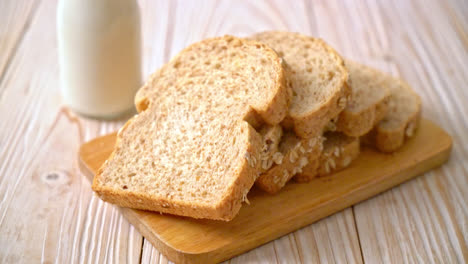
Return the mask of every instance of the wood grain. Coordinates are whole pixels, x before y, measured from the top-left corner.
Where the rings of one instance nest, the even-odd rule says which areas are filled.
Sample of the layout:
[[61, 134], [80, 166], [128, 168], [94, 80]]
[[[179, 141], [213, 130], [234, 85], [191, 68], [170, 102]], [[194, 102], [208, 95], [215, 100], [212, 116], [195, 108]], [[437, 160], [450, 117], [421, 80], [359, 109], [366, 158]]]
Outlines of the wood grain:
[[[346, 6], [347, 13], [354, 14], [346, 18], [347, 26], [352, 29], [352, 36], [329, 30], [330, 34], [339, 35], [338, 47], [344, 43], [348, 46], [350, 56], [363, 57], [374, 66], [405, 78], [423, 97], [423, 114], [435, 120], [440, 120], [440, 124], [447, 128], [454, 137], [455, 145], [451, 161], [447, 167], [437, 170], [373, 199], [355, 206], [355, 215], [364, 259], [369, 262], [411, 263], [462, 263], [468, 261], [468, 231], [467, 226], [468, 212], [466, 207], [468, 183], [466, 136], [467, 124], [464, 117], [468, 112], [465, 102], [468, 98], [464, 84], [468, 81], [466, 73], [468, 57], [466, 41], [467, 23], [466, 17], [460, 16], [463, 9], [455, 10], [453, 3], [430, 1], [389, 1], [379, 4], [369, 1], [360, 1]], [[371, 45], [356, 45], [367, 42]], [[391, 14], [387, 10], [395, 10]], [[376, 27], [368, 27], [369, 23]]]
[[118, 262], [126, 260], [135, 263], [139, 262], [142, 243], [142, 237], [118, 212], [115, 208], [104, 203], [90, 193], [90, 185], [79, 170], [76, 151], [83, 142], [104, 133], [115, 131], [123, 122], [100, 122], [88, 120], [76, 116], [61, 105], [58, 77], [55, 28], [56, 1], [42, 1], [38, 6], [28, 31], [19, 45], [0, 86], [2, 92], [0, 102], [0, 195], [0, 263], [31, 263], [42, 262], [46, 263], [99, 262]]
[[[10, 63], [21, 40], [28, 30], [29, 25], [37, 6], [39, 0], [20, 0], [16, 1], [0, 1], [0, 16], [1, 20], [0, 27], [0, 82], [3, 80], [4, 74]], [[0, 91], [0, 97], [1, 95], [1, 89]]]
[[[379, 193], [440, 165], [448, 159], [452, 145], [451, 137], [431, 122], [423, 120], [417, 134], [406, 143], [398, 152], [391, 154], [382, 154], [370, 149], [363, 149], [357, 160], [347, 169], [330, 176], [317, 178], [306, 184], [288, 184], [277, 195], [270, 195], [254, 188], [249, 193], [250, 205], [242, 207], [238, 215], [231, 222], [200, 220], [126, 208], [119, 208], [125, 217], [161, 252], [172, 261], [179, 263], [213, 263], [225, 260], [277, 238]], [[116, 138], [116, 132], [83, 144], [80, 149], [80, 160], [92, 173], [96, 173], [112, 151]], [[340, 254], [329, 252], [321, 253], [340, 258]]]
[[[423, 115], [441, 125], [453, 136], [455, 144], [450, 161], [444, 167], [372, 199], [231, 260], [230, 262], [333, 262], [359, 262], [361, 250], [364, 263], [390, 262], [468, 262], [468, 138], [467, 134], [468, 68], [468, 2], [461, 0], [365, 1], [320, 0], [316, 1], [186, 1], [140, 0], [144, 44], [144, 77], [148, 75], [188, 44], [206, 37], [226, 34], [247, 35], [257, 31], [272, 29], [291, 30], [322, 37], [345, 56], [402, 76], [423, 96]], [[93, 198], [89, 185], [78, 170], [76, 150], [82, 142], [118, 129], [124, 121], [100, 122], [74, 116], [63, 109], [59, 88], [55, 38], [55, 0], [35, 1], [0, 1], [0, 262], [37, 262], [41, 261], [70, 262], [110, 261], [124, 263], [142, 262], [168, 262], [152, 246], [141, 238], [112, 206], [105, 206], [99, 199]], [[33, 221], [23, 221], [22, 217], [27, 210]], [[45, 177], [56, 170], [60, 170], [60, 176]], [[405, 220], [396, 221], [392, 213]], [[385, 237], [387, 231], [397, 235]], [[62, 185], [58, 179], [69, 179]], [[357, 230], [345, 227], [357, 226]]]

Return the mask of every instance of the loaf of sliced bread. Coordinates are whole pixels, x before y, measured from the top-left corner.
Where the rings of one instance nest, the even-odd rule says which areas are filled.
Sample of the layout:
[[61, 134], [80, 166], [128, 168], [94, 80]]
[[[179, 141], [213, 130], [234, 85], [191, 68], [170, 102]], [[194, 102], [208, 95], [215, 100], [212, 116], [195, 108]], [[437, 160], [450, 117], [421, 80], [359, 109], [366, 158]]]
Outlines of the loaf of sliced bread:
[[259, 161], [262, 147], [262, 137], [249, 122], [275, 125], [281, 122], [287, 113], [289, 100], [281, 60], [271, 48], [259, 42], [226, 36], [202, 41], [189, 46], [155, 73], [138, 93], [136, 103], [140, 113], [125, 124], [118, 134], [114, 152], [98, 171], [93, 183], [93, 190], [104, 200], [120, 206], [198, 218], [230, 220], [237, 214], [248, 192], [259, 175], [261, 165]]
[[419, 125], [421, 113], [421, 99], [406, 82], [398, 78], [395, 78], [384, 73], [380, 74], [385, 77], [384, 84], [390, 89], [390, 96], [388, 102], [388, 110], [381, 121], [369, 133], [364, 136], [363, 141], [374, 146], [379, 150], [383, 152], [391, 152], [395, 151], [402, 146], [406, 138], [412, 137]]
[[349, 72], [349, 84], [351, 87], [351, 98], [346, 107], [340, 114], [336, 122], [336, 130], [342, 132], [351, 137], [359, 137], [369, 132], [384, 116], [387, 110], [387, 103], [390, 96], [390, 91], [388, 87], [383, 84], [384, 79], [379, 71], [353, 61], [348, 60], [344, 62]]
[[316, 137], [322, 133], [326, 125], [342, 111], [346, 106], [350, 90], [347, 86], [348, 73], [343, 61], [337, 52], [320, 39], [313, 38], [296, 33], [288, 32], [271, 31], [257, 34], [251, 37], [251, 38], [262, 42], [273, 48], [285, 61], [287, 70], [286, 78], [293, 91], [293, 97], [288, 115], [283, 124], [286, 128], [293, 127], [297, 135], [302, 138]]
[[338, 132], [327, 132], [324, 136], [325, 138], [323, 150], [319, 158], [312, 161], [303, 168], [302, 172], [297, 174], [294, 178], [295, 181], [300, 182], [307, 182], [318, 176], [324, 176], [341, 170], [349, 166], [353, 160], [357, 158], [360, 152], [360, 145], [358, 137], [350, 137]]
[[322, 136], [315, 137], [307, 139], [302, 139], [296, 136], [294, 132], [287, 132], [282, 138], [279, 147], [279, 151], [273, 155], [273, 167], [264, 173], [262, 173], [256, 182], [256, 186], [271, 194], [278, 193], [292, 177], [298, 173], [302, 172], [303, 168], [308, 164], [309, 160], [317, 160], [320, 156], [323, 146], [322, 144], [323, 140]]

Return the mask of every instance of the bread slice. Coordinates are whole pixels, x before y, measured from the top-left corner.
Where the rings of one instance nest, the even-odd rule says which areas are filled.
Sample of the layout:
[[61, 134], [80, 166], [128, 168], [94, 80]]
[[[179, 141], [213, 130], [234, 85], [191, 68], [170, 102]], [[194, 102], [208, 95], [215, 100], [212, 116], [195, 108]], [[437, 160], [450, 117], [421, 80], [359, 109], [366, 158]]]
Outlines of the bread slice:
[[323, 146], [323, 137], [319, 136], [307, 139], [302, 139], [296, 136], [294, 132], [287, 132], [281, 140], [279, 147], [279, 152], [273, 155], [273, 167], [264, 173], [262, 173], [256, 182], [256, 186], [271, 194], [278, 193], [292, 177], [298, 173], [302, 172], [303, 168], [308, 164], [309, 160], [317, 160], [320, 156]]
[[296, 134], [302, 138], [306, 138], [315, 137], [323, 132], [325, 126], [343, 110], [347, 103], [350, 90], [347, 86], [348, 73], [343, 61], [337, 52], [320, 39], [313, 38], [296, 33], [288, 32], [271, 31], [257, 34], [251, 37], [268, 45], [274, 49], [285, 61], [287, 66], [287, 81], [292, 88], [293, 92], [293, 97], [288, 115], [283, 124], [286, 128], [293, 127]]
[[390, 89], [383, 84], [384, 79], [379, 71], [353, 61], [348, 60], [344, 62], [349, 72], [349, 81], [351, 88], [351, 98], [346, 107], [340, 114], [336, 122], [337, 131], [340, 131], [351, 137], [359, 137], [369, 132], [384, 116], [387, 110], [387, 103], [390, 96]]
[[307, 182], [318, 176], [324, 176], [341, 170], [349, 166], [358, 156], [360, 152], [360, 145], [358, 137], [350, 137], [338, 132], [327, 132], [325, 135], [324, 147], [319, 159], [311, 160], [307, 166], [303, 168], [302, 172], [298, 174], [293, 179], [298, 182]]
[[[257, 127], [265, 123], [273, 125], [280, 123], [286, 116], [292, 99], [291, 92], [286, 85], [282, 64], [283, 60], [276, 55], [270, 48], [261, 43], [255, 41], [237, 38], [232, 36], [226, 36], [221, 38], [209, 39], [191, 45], [178, 54], [168, 63], [150, 76], [149, 80], [136, 92], [135, 103], [138, 112], [144, 111], [159, 97], [169, 95], [177, 82], [191, 86], [201, 79], [206, 79], [204, 85], [208, 87], [216, 87], [233, 79], [235, 84], [225, 88], [227, 95], [236, 104], [243, 104], [246, 97], [251, 97], [250, 102], [251, 109], [247, 113], [246, 121]], [[264, 80], [253, 84], [246, 82], [254, 77]], [[179, 97], [187, 89], [175, 89]], [[233, 64], [228, 68], [222, 63], [228, 60]], [[212, 72], [216, 74], [213, 79], [206, 76]], [[276, 87], [267, 87], [272, 82], [277, 82]], [[196, 97], [190, 99], [195, 100], [202, 95], [196, 92]], [[217, 41], [217, 47], [208, 44]], [[216, 90], [211, 89], [210, 92], [216, 96]], [[246, 49], [247, 44], [255, 47]], [[268, 71], [264, 69], [273, 69]]]
[[262, 147], [262, 137], [249, 122], [255, 120], [275, 125], [282, 121], [288, 109], [288, 100], [281, 60], [274, 51], [262, 43], [226, 36], [205, 40], [191, 45], [156, 72], [139, 92], [136, 101], [141, 112], [125, 124], [118, 134], [115, 148], [110, 157], [99, 170], [93, 182], [93, 190], [104, 200], [121, 206], [199, 218], [230, 220], [237, 214], [248, 192], [258, 176], [260, 169], [260, 151]]
[[364, 136], [364, 141], [376, 147], [379, 151], [386, 152], [391, 152], [395, 151], [402, 146], [406, 138], [412, 137], [419, 125], [421, 113], [421, 99], [406, 82], [398, 78], [392, 77], [384, 73], [380, 74], [386, 77], [384, 83], [390, 90], [390, 95], [388, 103], [388, 111], [382, 119], [371, 132]]

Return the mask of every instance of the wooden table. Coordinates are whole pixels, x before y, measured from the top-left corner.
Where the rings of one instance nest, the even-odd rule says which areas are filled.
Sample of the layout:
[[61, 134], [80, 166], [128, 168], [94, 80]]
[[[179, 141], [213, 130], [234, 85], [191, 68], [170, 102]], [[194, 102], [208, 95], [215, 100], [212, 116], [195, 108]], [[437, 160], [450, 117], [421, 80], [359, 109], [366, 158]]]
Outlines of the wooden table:
[[[230, 263], [313, 263], [317, 262], [388, 263], [468, 263], [468, 1], [429, 1], [275, 1], [140, 1], [144, 39], [144, 76], [148, 75], [188, 44], [206, 37], [228, 34], [246, 36], [254, 32], [271, 29], [297, 31], [323, 38], [346, 57], [366, 63], [404, 78], [422, 95], [424, 116], [442, 126], [453, 136], [454, 146], [451, 158], [447, 164], [416, 179], [233, 259]], [[0, 263], [35, 263], [39, 261], [47, 263], [97, 262], [118, 263], [166, 263], [167, 259], [156, 251], [118, 212], [112, 205], [104, 203], [93, 195], [88, 181], [80, 171], [76, 152], [83, 142], [118, 129], [125, 121], [102, 122], [79, 117], [65, 108], [61, 100], [57, 57], [55, 23], [56, 0], [1, 0], [0, 5]]]

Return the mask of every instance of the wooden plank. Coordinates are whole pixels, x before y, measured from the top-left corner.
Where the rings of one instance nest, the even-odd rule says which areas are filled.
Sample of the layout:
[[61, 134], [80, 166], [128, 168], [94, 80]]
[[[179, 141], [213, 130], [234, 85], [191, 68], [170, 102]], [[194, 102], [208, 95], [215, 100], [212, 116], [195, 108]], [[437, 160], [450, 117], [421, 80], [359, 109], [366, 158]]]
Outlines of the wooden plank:
[[[340, 214], [335, 214], [316, 223], [293, 233], [298, 243], [303, 245], [299, 248], [305, 249], [300, 251], [300, 263], [363, 263], [356, 229], [354, 223], [354, 216], [352, 208], [344, 209]], [[289, 263], [289, 258], [285, 258], [280, 263]], [[316, 248], [318, 254], [313, 250], [308, 250]], [[345, 241], [340, 239], [345, 237]], [[352, 243], [345, 242], [350, 240]]]
[[43, 263], [102, 262], [123, 262], [138, 263], [141, 250], [142, 237], [118, 212], [115, 208], [102, 202], [91, 193], [89, 181], [80, 173], [77, 160], [77, 151], [83, 141], [114, 130], [122, 125], [122, 121], [102, 123], [77, 117], [62, 106], [59, 89], [56, 47], [55, 23], [56, 1], [42, 1], [26, 34], [19, 47], [0, 86], [2, 93], [0, 104], [0, 118], [1, 122], [0, 139], [0, 235], [0, 263]]
[[[440, 165], [448, 159], [452, 144], [451, 137], [440, 128], [427, 120], [423, 120], [417, 134], [406, 143], [398, 152], [391, 154], [383, 154], [365, 147], [356, 161], [347, 169], [330, 176], [317, 178], [306, 184], [289, 184], [277, 195], [269, 195], [254, 188], [249, 193], [250, 205], [242, 207], [238, 215], [231, 222], [200, 220], [126, 208], [119, 208], [130, 222], [161, 252], [170, 260], [180, 263], [210, 263], [225, 260], [277, 238], [379, 193]], [[111, 153], [117, 135], [113, 133], [83, 144], [80, 150], [80, 157], [85, 167], [94, 174]], [[327, 252], [333, 257], [344, 256], [341, 254]]]
[[141, 262], [139, 263], [154, 263], [163, 264], [172, 263], [163, 255], [158, 252], [148, 240], [144, 239], [144, 243], [143, 244]]
[[[28, 26], [39, 1], [39, 0], [20, 0], [16, 1], [0, 1], [0, 52], [0, 83], [3, 78], [5, 70], [7, 69], [8, 65], [15, 53], [17, 47], [22, 38], [25, 34], [27, 32]], [[1, 96], [1, 89], [0, 94]]]

